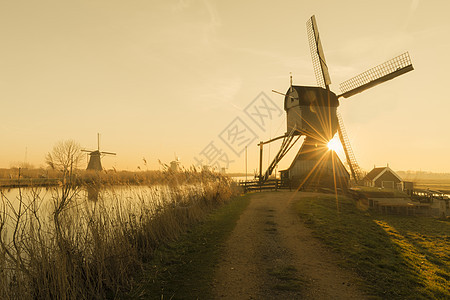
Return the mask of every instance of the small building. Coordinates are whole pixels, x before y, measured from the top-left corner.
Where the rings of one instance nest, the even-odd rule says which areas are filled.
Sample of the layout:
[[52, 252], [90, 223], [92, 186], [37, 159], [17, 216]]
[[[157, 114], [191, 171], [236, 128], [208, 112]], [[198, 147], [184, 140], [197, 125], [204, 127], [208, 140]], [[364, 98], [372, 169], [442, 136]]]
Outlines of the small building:
[[369, 172], [363, 179], [365, 186], [373, 187], [386, 188], [403, 190], [403, 180], [388, 166], [384, 167], [376, 167]]

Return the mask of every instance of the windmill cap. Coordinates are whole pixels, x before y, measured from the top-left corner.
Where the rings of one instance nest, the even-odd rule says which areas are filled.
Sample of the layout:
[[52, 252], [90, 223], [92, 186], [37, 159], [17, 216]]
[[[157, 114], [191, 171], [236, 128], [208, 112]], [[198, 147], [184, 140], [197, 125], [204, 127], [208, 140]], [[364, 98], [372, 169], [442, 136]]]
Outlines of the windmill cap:
[[339, 102], [336, 94], [331, 91], [329, 91], [320, 87], [300, 86], [292, 86], [293, 91], [291, 94], [291, 86], [286, 93], [285, 100], [285, 109], [286, 109], [288, 101], [292, 101], [290, 95], [296, 92], [298, 96], [299, 100], [299, 105], [304, 106], [309, 106], [312, 102], [317, 101], [317, 105], [320, 106], [339, 107]]

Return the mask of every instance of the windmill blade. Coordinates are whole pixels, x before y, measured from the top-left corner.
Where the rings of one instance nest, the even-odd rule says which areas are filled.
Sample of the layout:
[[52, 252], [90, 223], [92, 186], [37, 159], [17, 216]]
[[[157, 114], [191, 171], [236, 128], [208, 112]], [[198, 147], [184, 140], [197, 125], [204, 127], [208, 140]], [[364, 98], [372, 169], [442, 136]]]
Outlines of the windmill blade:
[[307, 31], [313, 65], [316, 78], [318, 86], [329, 89], [328, 88], [331, 82], [323, 50], [321, 43], [319, 34], [316, 20], [314, 15], [307, 21]]
[[97, 150], [91, 150], [81, 149], [82, 152], [86, 152], [90, 153], [95, 151]]
[[116, 153], [109, 152], [105, 152], [103, 151], [99, 153], [103, 154], [116, 155]]
[[413, 70], [414, 69], [408, 52], [406, 52], [386, 62], [364, 72], [340, 84], [340, 87], [342, 94], [337, 96], [347, 98], [379, 84], [392, 79], [403, 74]]
[[347, 134], [344, 125], [343, 120], [339, 112], [337, 112], [338, 122], [338, 132], [339, 138], [343, 147], [344, 153], [348, 164], [350, 168], [351, 174], [357, 184], [362, 178], [361, 173], [361, 170], [358, 164], [353, 151]]

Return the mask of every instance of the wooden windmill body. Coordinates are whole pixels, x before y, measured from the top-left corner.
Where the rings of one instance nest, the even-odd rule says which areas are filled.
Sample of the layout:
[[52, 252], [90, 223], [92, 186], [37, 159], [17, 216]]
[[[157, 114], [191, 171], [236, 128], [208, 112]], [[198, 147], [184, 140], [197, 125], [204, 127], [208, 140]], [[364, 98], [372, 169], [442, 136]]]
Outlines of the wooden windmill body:
[[[291, 80], [291, 85], [286, 93], [275, 92], [285, 96], [284, 106], [287, 116], [287, 130], [284, 135], [259, 144], [260, 148], [260, 181], [266, 181], [278, 163], [293, 146], [301, 136], [305, 137], [302, 146], [288, 169], [280, 172], [282, 179], [288, 180], [299, 186], [323, 186], [330, 187], [338, 185], [342, 187], [346, 187], [351, 174], [355, 181], [359, 180], [360, 172], [344, 129], [342, 120], [337, 111], [339, 104], [339, 98], [347, 98], [374, 86], [408, 72], [414, 70], [407, 52], [340, 84], [342, 93], [337, 95], [328, 88], [331, 83], [327, 65], [322, 47], [315, 17], [313, 15], [307, 23], [308, 36], [314, 68], [318, 86], [317, 87], [293, 85]], [[263, 175], [262, 171], [262, 153], [263, 145], [279, 139], [283, 139], [281, 148]], [[348, 166], [350, 170], [348, 171], [335, 152], [330, 150], [327, 145], [337, 132], [345, 153]]]

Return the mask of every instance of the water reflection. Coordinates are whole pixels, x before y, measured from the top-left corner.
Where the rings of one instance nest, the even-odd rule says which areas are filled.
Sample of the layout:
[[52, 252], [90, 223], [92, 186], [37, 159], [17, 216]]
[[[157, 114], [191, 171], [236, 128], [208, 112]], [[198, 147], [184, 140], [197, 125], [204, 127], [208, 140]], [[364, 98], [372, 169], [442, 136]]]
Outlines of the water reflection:
[[98, 201], [99, 197], [100, 189], [98, 186], [88, 186], [86, 189], [87, 193], [87, 197], [89, 201]]
[[[68, 203], [62, 212], [61, 217], [70, 226], [71, 230], [82, 232], [89, 225], [85, 221], [99, 214], [110, 217], [111, 219], [118, 218], [117, 224], [123, 222], [122, 218], [136, 218], [136, 216], [148, 216], [159, 211], [166, 205], [184, 205], [192, 199], [201, 199], [205, 188], [201, 185], [185, 185], [174, 187], [164, 185], [146, 186], [104, 186], [92, 185], [73, 190]], [[58, 187], [45, 188], [40, 187], [36, 188], [19, 188], [0, 189], [0, 226], [3, 221], [3, 228], [0, 233], [5, 241], [10, 242], [15, 231], [22, 233], [18, 239], [29, 239], [29, 235], [38, 234], [42, 232], [54, 232], [53, 214], [61, 196], [62, 189]]]

